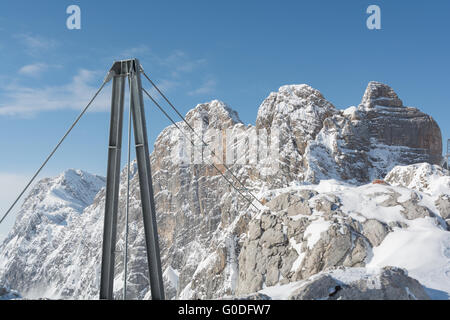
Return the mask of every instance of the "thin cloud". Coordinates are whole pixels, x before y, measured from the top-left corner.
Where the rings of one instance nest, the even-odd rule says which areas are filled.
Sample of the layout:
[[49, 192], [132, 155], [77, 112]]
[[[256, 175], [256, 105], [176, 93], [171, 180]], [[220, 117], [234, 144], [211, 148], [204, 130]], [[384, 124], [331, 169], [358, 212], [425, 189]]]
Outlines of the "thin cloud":
[[47, 64], [43, 63], [34, 63], [36, 64], [32, 64], [26, 65], [20, 68], [18, 72], [19, 74], [27, 76], [31, 76], [35, 77], [42, 73], [43, 72], [45, 72], [49, 67]]
[[197, 60], [187, 61], [177, 67], [177, 70], [183, 72], [191, 72], [195, 70], [198, 67], [205, 64], [206, 63], [206, 59], [199, 59]]
[[[158, 88], [164, 93], [170, 92], [170, 90], [180, 85], [180, 83], [176, 81], [166, 79], [162, 79], [164, 80], [155, 83]], [[147, 91], [152, 97], [154, 99], [157, 101], [161, 102], [164, 100], [163, 99], [158, 92], [153, 86], [144, 86], [144, 88], [147, 87], [146, 89]], [[146, 98], [146, 95], [143, 96]]]
[[15, 38], [23, 45], [26, 47], [28, 53], [33, 55], [37, 53], [49, 50], [54, 48], [58, 46], [58, 42], [52, 39], [47, 38], [42, 36], [26, 34], [18, 34], [13, 36]]
[[217, 82], [213, 79], [210, 79], [206, 81], [198, 88], [189, 92], [188, 91], [188, 95], [192, 96], [196, 95], [200, 95], [209, 94], [215, 91], [216, 86]]
[[[25, 86], [16, 81], [11, 82], [9, 78], [3, 81], [0, 74], [0, 116], [9, 116], [30, 117], [42, 112], [46, 112], [62, 110], [79, 110], [84, 107], [97, 90], [105, 76], [105, 72], [82, 69], [67, 83], [43, 87]], [[196, 71], [202, 65], [206, 63], [206, 59], [191, 59], [183, 51], [177, 50], [163, 59], [153, 54], [148, 46], [142, 45], [122, 51], [121, 58], [128, 58], [141, 54], [143, 64], [158, 66], [158, 73], [165, 73], [166, 77], [154, 80], [163, 92], [167, 93], [176, 88], [185, 87], [189, 81], [183, 80], [187, 74]], [[41, 73], [58, 66], [42, 63], [35, 63], [22, 66], [18, 72], [21, 76], [36, 77]], [[21, 34], [19, 38], [31, 48], [38, 48], [43, 49], [57, 45], [51, 41]], [[103, 90], [102, 94], [98, 96], [90, 110], [100, 112], [108, 111], [110, 107], [110, 94], [108, 90]], [[215, 89], [216, 83], [215, 79], [209, 79], [199, 87], [187, 93], [192, 96], [212, 93]], [[158, 94], [149, 86], [145, 86], [153, 96], [158, 99]]]
[[[82, 69], [72, 78], [71, 83], [57, 86], [49, 86], [41, 88], [34, 88], [17, 85], [8, 85], [3, 89], [2, 100], [7, 102], [0, 103], [0, 116], [32, 116], [40, 112], [72, 109], [73, 110], [81, 110], [87, 103], [95, 93], [103, 80], [103, 74], [99, 72]], [[109, 102], [110, 97], [105, 89], [98, 97], [91, 108], [91, 111], [104, 111], [108, 110]]]
[[196, 70], [203, 65], [205, 65], [207, 61], [206, 59], [191, 59], [184, 51], [178, 50], [174, 50], [169, 56], [162, 59], [159, 59], [159, 63], [163, 66], [171, 70], [171, 75], [174, 77], [179, 77], [183, 73], [190, 73]]
[[119, 54], [120, 59], [127, 59], [138, 58], [142, 56], [146, 56], [146, 55], [150, 54], [150, 50], [148, 46], [144, 45], [141, 45], [139, 46], [126, 49]]
[[207, 63], [207, 60], [203, 58], [197, 59], [193, 59], [182, 50], [174, 50], [168, 55], [163, 57], [154, 53], [147, 45], [140, 45], [135, 47], [131, 47], [122, 51], [118, 56], [121, 59], [140, 58], [141, 62], [146, 62], [150, 65], [157, 66], [164, 69], [168, 74], [174, 78], [179, 78], [184, 73], [191, 73]]

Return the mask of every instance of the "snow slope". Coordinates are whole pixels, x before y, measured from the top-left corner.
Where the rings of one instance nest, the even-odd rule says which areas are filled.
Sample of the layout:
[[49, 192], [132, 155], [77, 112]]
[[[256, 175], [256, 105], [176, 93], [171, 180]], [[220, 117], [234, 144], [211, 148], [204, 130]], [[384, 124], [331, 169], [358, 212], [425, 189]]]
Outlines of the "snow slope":
[[[448, 266], [449, 181], [445, 171], [429, 164], [409, 164], [419, 162], [440, 163], [442, 141], [439, 128], [432, 118], [414, 108], [406, 108], [388, 85], [370, 83], [360, 106], [339, 111], [317, 90], [305, 85], [283, 86], [261, 103], [255, 126], [243, 126], [236, 112], [218, 100], [198, 105], [185, 116], [192, 125], [200, 121], [203, 136], [210, 129], [238, 132], [236, 152], [241, 158], [251, 153], [251, 133], [257, 130], [279, 133], [280, 152], [276, 159], [269, 155], [257, 163], [233, 163], [232, 170], [244, 186], [267, 206], [263, 207], [254, 201], [257, 211], [207, 164], [179, 163], [182, 140], [175, 126], [166, 127], [157, 138], [151, 160], [165, 287], [168, 298], [207, 299], [252, 292], [305, 280], [331, 267], [362, 268], [366, 269], [394, 265], [405, 268], [428, 288], [433, 298], [446, 298], [449, 292]], [[98, 295], [105, 193], [103, 188], [104, 179], [81, 171], [70, 170], [56, 178], [43, 180], [32, 190], [18, 216], [13, 230], [0, 247], [0, 285], [17, 290], [26, 297], [41, 297], [71, 299], [96, 299]], [[148, 274], [136, 164], [133, 163], [131, 180], [128, 297], [135, 299], [149, 298]], [[122, 170], [120, 190], [116, 263], [115, 296], [120, 299], [123, 280], [124, 217], [126, 181]], [[372, 178], [382, 179], [390, 171], [385, 184], [369, 184]], [[274, 163], [280, 164], [275, 173], [267, 168]], [[431, 263], [415, 258], [424, 256]]]
[[[17, 218], [12, 230], [0, 246], [0, 283], [4, 286], [19, 290], [24, 297], [33, 298], [47, 297], [52, 298], [59, 297], [61, 288], [59, 285], [63, 276], [59, 274], [60, 270], [68, 268], [79, 269], [80, 265], [75, 263], [76, 259], [70, 259], [69, 252], [63, 250], [67, 238], [68, 226], [80, 223], [80, 218], [85, 208], [92, 204], [96, 195], [105, 184], [104, 178], [79, 170], [68, 170], [56, 177], [44, 179], [38, 182], [31, 191], [18, 214]], [[78, 281], [77, 277], [73, 278], [69, 276], [66, 281]], [[69, 242], [68, 246], [75, 246], [75, 242]]]
[[[340, 204], [340, 209], [344, 214], [358, 222], [363, 223], [369, 220], [376, 220], [393, 228], [378, 246], [373, 247], [366, 261], [364, 272], [390, 266], [406, 269], [409, 275], [424, 285], [429, 296], [433, 299], [450, 299], [450, 236], [449, 227], [441, 216], [442, 214], [435, 204], [439, 197], [450, 194], [450, 177], [447, 172], [438, 166], [423, 163], [407, 166], [400, 166], [393, 169], [385, 179], [392, 184], [371, 184], [360, 186], [354, 186], [334, 180], [323, 180], [317, 185], [304, 184], [276, 190], [270, 190], [265, 193], [265, 199], [270, 200], [282, 194], [310, 190], [318, 192], [316, 196], [309, 201], [314, 202], [316, 198], [336, 197], [335, 203]], [[304, 238], [310, 250], [332, 224], [328, 221], [324, 221], [322, 213], [316, 212], [307, 218], [312, 221], [306, 229]], [[275, 298], [286, 298], [304, 282], [299, 282], [269, 287], [259, 292]], [[418, 207], [428, 209], [424, 215], [415, 217], [408, 216], [415, 210], [407, 205], [412, 199], [416, 199]], [[290, 239], [293, 248], [299, 251], [295, 239]], [[300, 251], [303, 259], [307, 252]], [[297, 219], [303, 216], [299, 215], [290, 218]], [[300, 264], [298, 260], [294, 265], [298, 267]]]

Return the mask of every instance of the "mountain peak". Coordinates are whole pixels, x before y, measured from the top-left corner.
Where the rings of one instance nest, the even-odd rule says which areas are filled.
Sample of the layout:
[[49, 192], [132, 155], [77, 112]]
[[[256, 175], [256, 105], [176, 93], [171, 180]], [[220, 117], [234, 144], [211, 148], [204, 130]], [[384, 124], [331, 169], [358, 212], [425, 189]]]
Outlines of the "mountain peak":
[[323, 98], [323, 96], [320, 91], [314, 88], [307, 84], [292, 84], [290, 85], [285, 85], [280, 87], [278, 91], [280, 93], [286, 93], [293, 94], [300, 97], [305, 97], [305, 98], [312, 94], [319, 96]]
[[242, 122], [239, 117], [237, 112], [232, 109], [225, 103], [221, 101], [217, 100], [212, 100], [212, 101], [204, 103], [198, 105], [187, 113], [185, 118], [191, 124], [197, 121], [200, 121], [207, 126], [212, 127], [228, 127]]
[[[53, 178], [46, 178], [41, 180], [34, 186], [25, 200], [19, 215], [26, 215], [30, 213], [43, 212], [48, 213], [47, 216], [56, 215], [61, 221], [65, 219], [67, 212], [66, 208], [70, 208], [80, 214], [88, 205], [92, 204], [95, 196], [98, 192], [105, 184], [105, 178], [80, 170], [73, 169], [69, 169]], [[61, 209], [64, 209], [64, 214], [61, 214]]]
[[[260, 106], [256, 126], [242, 126], [236, 113], [223, 102], [216, 100], [198, 105], [185, 116], [194, 127], [200, 124], [218, 134], [214, 138], [228, 129], [233, 133], [232, 139], [221, 139], [224, 148], [214, 148], [220, 162], [215, 162], [206, 148], [189, 148], [175, 126], [169, 126], [158, 137], [151, 157], [154, 194], [166, 298], [215, 299], [228, 295], [235, 297], [270, 290], [284, 285], [298, 289], [296, 282], [318, 279], [316, 275], [329, 268], [350, 268], [332, 274], [339, 281], [365, 281], [374, 268], [397, 265], [398, 257], [389, 252], [402, 253], [410, 271], [436, 292], [449, 293], [447, 259], [442, 253], [450, 244], [447, 230], [450, 226], [450, 183], [440, 168], [426, 164], [391, 170], [393, 166], [404, 166], [419, 162], [440, 163], [442, 141], [439, 127], [431, 118], [413, 108], [377, 107], [356, 112], [355, 108], [339, 111], [317, 90], [307, 85], [287, 85], [269, 95]], [[95, 196], [97, 177], [72, 169], [55, 178], [44, 179], [33, 189], [34, 195], [25, 202], [13, 230], [0, 247], [0, 281], [21, 292], [25, 298], [89, 299], [97, 297], [106, 195], [104, 189]], [[126, 293], [129, 299], [149, 298], [151, 292], [145, 272], [147, 265], [141, 203], [138, 178], [130, 180], [129, 215], [129, 278], [135, 280]], [[124, 170], [121, 177], [118, 207], [117, 249], [124, 252], [127, 178]], [[370, 105], [398, 99], [390, 87], [374, 82], [370, 84], [364, 100]], [[238, 182], [266, 206], [260, 210], [250, 207], [248, 196], [241, 197], [215, 170], [222, 170], [234, 185]], [[404, 280], [391, 282], [394, 291], [406, 287], [416, 297], [423, 293], [418, 283], [406, 282], [400, 271], [389, 269], [388, 274], [396, 274]], [[325, 283], [317, 297], [328, 296], [328, 288], [337, 286], [335, 280]], [[414, 258], [425, 254], [434, 262], [425, 266]], [[115, 264], [115, 279], [123, 279], [123, 264]], [[113, 294], [120, 300], [123, 287], [117, 285]], [[369, 184], [375, 179], [383, 179], [390, 184]], [[370, 281], [382, 279], [379, 272]], [[300, 296], [299, 292], [288, 295], [292, 298]], [[357, 297], [382, 297], [371, 294]], [[231, 169], [218, 165], [223, 161]], [[349, 266], [362, 266], [358, 271]], [[133, 162], [133, 174], [137, 171]]]
[[335, 108], [330, 102], [326, 100], [320, 91], [306, 84], [293, 84], [281, 86], [277, 92], [273, 92], [264, 100], [259, 109], [256, 123], [258, 127], [264, 127], [268, 128], [275, 124], [281, 126], [289, 123], [293, 124], [299, 122], [295, 128], [301, 130], [303, 126], [307, 131], [312, 132], [320, 130], [321, 124], [312, 129], [309, 124], [317, 122], [321, 122], [328, 116], [334, 112]]
[[372, 81], [368, 84], [362, 100], [360, 104], [368, 108], [373, 108], [374, 106], [393, 107], [402, 107], [403, 103], [393, 89], [389, 86], [380, 82]]

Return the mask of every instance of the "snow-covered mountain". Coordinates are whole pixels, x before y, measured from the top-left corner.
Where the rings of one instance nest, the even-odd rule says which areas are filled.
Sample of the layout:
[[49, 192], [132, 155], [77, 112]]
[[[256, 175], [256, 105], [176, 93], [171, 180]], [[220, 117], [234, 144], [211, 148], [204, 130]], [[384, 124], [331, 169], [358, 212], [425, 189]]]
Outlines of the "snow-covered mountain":
[[[211, 161], [225, 173], [224, 167], [205, 149], [200, 150], [205, 163], [193, 164], [180, 161], [185, 140], [175, 126], [169, 126], [158, 136], [151, 158], [161, 252], [167, 298], [202, 299], [252, 295], [262, 297], [301, 299], [308, 298], [327, 298], [377, 298], [394, 299], [449, 298], [450, 291], [450, 176], [439, 165], [442, 160], [442, 141], [440, 129], [431, 117], [414, 108], [405, 107], [391, 87], [371, 81], [359, 106], [339, 111], [317, 90], [307, 85], [283, 86], [262, 103], [254, 126], [242, 124], [236, 112], [218, 100], [196, 106], [185, 117], [190, 124], [201, 123], [201, 137], [209, 142], [218, 137], [207, 133], [212, 129], [231, 134], [233, 143], [216, 154], [239, 154], [231, 165], [234, 174], [264, 205], [254, 201], [252, 205], [237, 192], [207, 163]], [[26, 200], [13, 229], [0, 247], [0, 284], [15, 289], [25, 296], [73, 299], [94, 299], [98, 297], [104, 206], [104, 179], [81, 172], [69, 171], [55, 179], [47, 179], [37, 184]], [[136, 164], [132, 163], [131, 178], [128, 298], [150, 298]], [[254, 132], [278, 133], [279, 154], [268, 154], [255, 163], [241, 160], [252, 153]], [[126, 167], [122, 173], [119, 208], [118, 251], [123, 250]], [[120, 299], [123, 273], [123, 255], [117, 252], [115, 294]], [[280, 167], [278, 171], [267, 170], [274, 162]], [[229, 180], [236, 182], [235, 177], [225, 172]]]
[[[82, 243], [89, 234], [85, 233], [71, 234], [69, 226], [85, 224], [83, 212], [94, 200], [94, 198], [105, 183], [105, 179], [80, 170], [68, 170], [54, 179], [49, 178], [39, 181], [27, 196], [21, 209], [18, 214], [13, 228], [1, 246], [0, 261], [0, 282], [3, 286], [17, 288], [24, 294], [30, 298], [49, 297], [58, 297], [63, 286], [58, 288], [57, 285], [67, 280], [61, 271], [66, 268], [77, 270], [82, 263], [87, 257], [79, 257], [74, 249], [77, 244]], [[77, 277], [72, 282], [77, 283]]]

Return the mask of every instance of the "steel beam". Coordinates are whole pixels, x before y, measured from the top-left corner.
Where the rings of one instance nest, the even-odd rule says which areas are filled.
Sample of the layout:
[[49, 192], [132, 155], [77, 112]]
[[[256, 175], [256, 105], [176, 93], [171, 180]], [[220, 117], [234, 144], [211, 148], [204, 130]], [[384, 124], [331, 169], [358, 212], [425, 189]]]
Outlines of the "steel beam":
[[157, 300], [165, 300], [156, 219], [156, 215], [151, 172], [150, 158], [142, 92], [141, 75], [141, 68], [138, 59], [115, 62], [110, 72], [113, 76], [113, 90], [112, 97], [107, 177], [102, 261], [100, 291], [100, 299], [114, 299], [113, 295], [115, 255], [120, 174], [120, 163], [122, 139], [125, 80], [127, 76], [130, 82], [130, 106], [133, 122], [140, 190], [144, 229], [146, 244], [150, 283], [152, 299]]
[[103, 243], [100, 290], [100, 299], [104, 299], [113, 300], [113, 290], [116, 240], [119, 191], [122, 137], [124, 101], [124, 94], [126, 75], [116, 72], [113, 78], [112, 89], [112, 95], [110, 125], [107, 174], [105, 207], [104, 226]]
[[450, 164], [450, 139], [448, 139], [447, 142], [447, 151], [446, 158], [447, 170], [450, 170], [449, 168]]
[[131, 86], [130, 91], [130, 101], [133, 119], [137, 163], [139, 178], [143, 218], [145, 236], [146, 240], [147, 256], [149, 271], [152, 300], [164, 300], [164, 293], [162, 272], [161, 268], [160, 253], [158, 238], [155, 205], [152, 182], [151, 168], [146, 125], [142, 89], [140, 63], [135, 59], [131, 68], [129, 77]]

